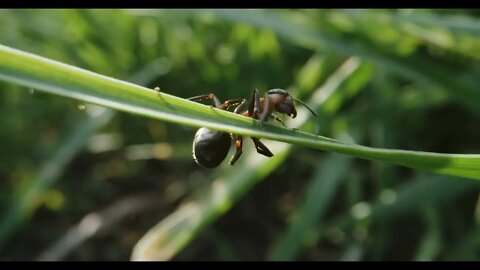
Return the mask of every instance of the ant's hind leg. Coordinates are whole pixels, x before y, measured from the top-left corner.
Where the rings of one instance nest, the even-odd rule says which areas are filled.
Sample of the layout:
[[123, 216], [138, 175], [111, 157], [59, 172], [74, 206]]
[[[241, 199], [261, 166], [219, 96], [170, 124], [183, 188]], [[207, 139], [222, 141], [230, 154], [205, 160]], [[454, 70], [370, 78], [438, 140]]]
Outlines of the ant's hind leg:
[[229, 163], [231, 164], [229, 165], [234, 165], [235, 161], [236, 162], [243, 152], [242, 149], [243, 144], [243, 140], [242, 136], [236, 135], [235, 138], [236, 151], [234, 155], [231, 159]]
[[225, 109], [229, 107], [237, 105], [243, 103], [244, 99], [237, 99], [225, 101], [224, 103], [221, 103], [219, 99], [212, 93], [209, 93], [211, 94], [197, 96], [188, 98], [186, 99], [188, 100], [197, 102], [202, 100], [209, 99], [213, 100], [214, 106], [219, 109]]
[[269, 149], [257, 138], [251, 137], [255, 145], [256, 149], [258, 153], [268, 157], [272, 157], [273, 155]]
[[194, 101], [198, 101], [202, 100], [209, 99], [213, 100], [214, 104], [215, 107], [219, 107], [223, 105], [222, 104], [216, 96], [212, 93], [209, 93], [211, 94], [197, 96], [193, 97], [187, 98], [187, 100]]
[[236, 109], [235, 110], [235, 114], [236, 112], [238, 107], [244, 107], [244, 105], [243, 105], [246, 101], [246, 100], [242, 98], [240, 99], [235, 99], [226, 101], [222, 104], [219, 106], [216, 107], [219, 109], [228, 109], [229, 107], [238, 105]]

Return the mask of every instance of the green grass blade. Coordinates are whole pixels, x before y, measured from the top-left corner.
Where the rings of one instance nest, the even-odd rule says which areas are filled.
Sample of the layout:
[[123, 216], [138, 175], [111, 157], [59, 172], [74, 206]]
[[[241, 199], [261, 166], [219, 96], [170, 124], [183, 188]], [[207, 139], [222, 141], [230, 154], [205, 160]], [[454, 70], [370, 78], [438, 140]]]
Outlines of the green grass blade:
[[321, 216], [325, 213], [331, 201], [335, 194], [336, 190], [341, 183], [342, 178], [347, 171], [348, 161], [344, 156], [330, 155], [324, 159], [322, 166], [318, 167], [311, 184], [306, 188], [307, 192], [304, 202], [296, 211], [292, 219], [289, 229], [277, 244], [272, 249], [269, 256], [269, 260], [294, 260], [303, 247], [307, 245], [315, 242], [316, 234], [319, 229]]
[[159, 94], [144, 87], [98, 74], [51, 60], [0, 45], [0, 79], [36, 89], [89, 102], [123, 111], [157, 119], [197, 127], [204, 127], [252, 137], [264, 138], [329, 151], [350, 155], [357, 157], [386, 162], [439, 173], [465, 177], [475, 179], [480, 179], [480, 155], [454, 154], [444, 154], [416, 151], [398, 150], [375, 148], [351, 144], [346, 144], [327, 138], [281, 127], [270, 124], [260, 127], [258, 121], [180, 98], [163, 93]]
[[449, 29], [453, 31], [460, 32], [469, 33], [475, 36], [480, 36], [480, 20], [472, 16], [458, 15], [441, 15], [433, 13], [429, 14], [418, 12], [410, 12], [407, 14], [398, 14], [392, 17], [399, 21], [419, 24], [424, 25], [437, 27], [442, 26]]
[[424, 214], [422, 217], [424, 218], [427, 227], [426, 231], [419, 244], [414, 258], [415, 261], [431, 261], [435, 259], [438, 255], [440, 251], [441, 243], [441, 221], [438, 212], [434, 209], [430, 207], [426, 207], [423, 212]]

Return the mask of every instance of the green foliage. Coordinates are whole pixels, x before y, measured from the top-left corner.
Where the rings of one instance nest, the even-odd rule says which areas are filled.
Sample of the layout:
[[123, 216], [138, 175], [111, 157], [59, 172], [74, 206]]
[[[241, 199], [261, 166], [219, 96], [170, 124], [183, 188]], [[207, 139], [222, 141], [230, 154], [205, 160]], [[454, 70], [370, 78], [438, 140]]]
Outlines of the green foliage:
[[[432, 175], [424, 171], [475, 178], [479, 177], [478, 155], [480, 82], [478, 11], [418, 10], [51, 10], [0, 10], [0, 38], [0, 74], [0, 97], [1, 129], [0, 174], [1, 184], [0, 259], [114, 259], [309, 260], [415, 260], [478, 260], [478, 182], [446, 176]], [[187, 97], [213, 92], [222, 100], [246, 97], [255, 86], [262, 92], [272, 88], [284, 88], [316, 109], [319, 119], [307, 118], [308, 112], [300, 109], [298, 118], [286, 122], [288, 129], [268, 124], [261, 129], [255, 121], [183, 100]], [[190, 152], [194, 128], [201, 126], [284, 142], [264, 141], [275, 155], [271, 160], [257, 154], [246, 139], [243, 156], [233, 168], [226, 163], [214, 170], [203, 170], [193, 163]], [[115, 206], [132, 196], [149, 198], [153, 195], [157, 200], [145, 200], [137, 210], [116, 210]], [[94, 72], [87, 72], [6, 48], [15, 48]], [[319, 152], [311, 148], [337, 152], [388, 163], [372, 162]], [[97, 104], [134, 114], [119, 113], [90, 104]], [[162, 94], [146, 90], [160, 85]], [[421, 169], [413, 170], [387, 164], [391, 163]], [[41, 90], [59, 95], [44, 95]]]

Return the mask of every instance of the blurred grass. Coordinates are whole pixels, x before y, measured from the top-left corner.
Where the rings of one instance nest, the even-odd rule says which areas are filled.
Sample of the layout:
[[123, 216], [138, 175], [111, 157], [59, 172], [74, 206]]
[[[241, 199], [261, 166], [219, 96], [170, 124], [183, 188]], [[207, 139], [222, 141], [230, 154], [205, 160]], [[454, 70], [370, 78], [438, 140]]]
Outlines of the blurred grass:
[[[355, 55], [372, 61], [381, 66], [407, 78], [419, 81], [426, 87], [438, 87], [448, 91], [454, 91], [452, 97], [464, 103], [477, 113], [480, 112], [476, 100], [480, 99], [480, 92], [479, 90], [480, 82], [474, 74], [462, 74], [461, 78], [442, 75], [454, 72], [454, 70], [448, 70], [439, 65], [432, 66], [430, 59], [417, 55], [405, 56], [407, 55], [398, 56], [387, 51], [383, 48], [360, 37], [358, 37], [364, 44], [352, 43], [338, 36], [329, 35], [326, 31], [322, 32], [316, 31], [307, 23], [300, 24], [289, 21], [287, 16], [282, 16], [271, 11], [255, 10], [242, 11], [236, 10], [221, 10], [210, 10], [210, 12], [221, 18], [238, 23], [247, 23], [254, 26], [270, 30], [300, 46], [315, 50], [323, 48], [327, 50], [345, 55]], [[158, 14], [158, 11], [149, 11], [143, 10], [137, 12], [140, 14]], [[192, 10], [184, 12], [201, 13], [207, 12], [203, 10]], [[370, 16], [371, 11], [361, 18], [366, 18]], [[480, 45], [470, 48], [474, 52]]]
[[[0, 222], [0, 247], [7, 241], [12, 232], [28, 219], [44, 200], [46, 193], [60, 176], [63, 171], [77, 154], [87, 144], [87, 139], [99, 129], [107, 124], [113, 117], [115, 112], [109, 109], [91, 105], [88, 105], [87, 112], [89, 112], [87, 117], [75, 126], [72, 129], [66, 137], [65, 141], [59, 143], [57, 149], [50, 160], [46, 161], [33, 181], [34, 185], [30, 185], [22, 194], [18, 195], [18, 198], [12, 201], [11, 205]], [[157, 76], [151, 73], [152, 68], [149, 64], [147, 69], [143, 69], [133, 74], [131, 80], [140, 84], [147, 84]]]
[[[88, 109], [91, 105], [0, 81], [0, 139], [4, 142], [0, 148], [0, 208], [3, 217], [31, 189], [43, 188], [42, 196], [22, 222], [13, 223], [0, 251], [0, 260], [33, 259], [61, 238], [87, 214], [138, 193], [155, 192], [161, 201], [157, 209], [148, 213], [140, 211], [114, 223], [108, 231], [98, 233], [72, 251], [65, 260], [124, 260], [130, 258], [133, 245], [159, 220], [171, 220], [192, 203], [209, 201], [205, 196], [220, 194], [209, 207], [193, 207], [178, 235], [170, 235], [175, 247], [169, 254], [175, 260], [260, 260], [272, 258], [276, 245], [283, 243], [285, 256], [277, 256], [281, 260], [478, 260], [478, 182], [435, 175], [383, 163], [351, 159], [337, 184], [335, 195], [314, 197], [311, 185], [327, 185], [327, 178], [315, 178], [315, 172], [326, 175], [323, 162], [331, 155], [297, 146], [285, 153], [277, 149], [287, 146], [264, 140], [279, 160], [271, 161], [253, 152], [248, 141], [238, 167], [223, 164], [218, 170], [208, 171], [197, 168], [188, 152], [195, 129], [118, 112], [104, 125], [88, 135], [73, 130], [89, 117]], [[434, 152], [480, 154], [479, 93], [480, 84], [478, 10], [431, 10], [427, 9], [369, 10], [234, 10], [3, 10], [0, 14], [0, 43], [112, 77], [137, 83], [153, 77], [147, 88], [158, 86], [166, 93], [183, 98], [213, 92], [222, 100], [248, 96], [251, 89], [286, 88], [303, 100], [314, 102], [316, 96], [329, 96], [318, 110], [319, 122], [308, 121], [302, 129], [347, 143], [368, 145], [376, 148], [407, 149]], [[363, 64], [330, 96], [313, 90], [324, 83], [349, 56], [357, 56]], [[70, 155], [71, 161], [55, 158], [57, 152], [72, 134], [88, 144]], [[307, 240], [286, 241], [298, 222], [318, 225]], [[43, 186], [37, 181], [42, 166], [53, 160], [58, 180]], [[276, 163], [248, 172], [254, 176], [244, 183], [239, 180], [246, 169], [266, 161]], [[327, 202], [301, 216], [307, 198]], [[300, 124], [302, 112], [288, 127]], [[228, 186], [236, 187], [224, 193], [219, 191]], [[192, 223], [193, 217], [201, 217], [201, 223]], [[304, 217], [292, 222], [294, 216]]]
[[113, 112], [109, 110], [103, 110], [97, 109], [97, 112], [84, 120], [72, 129], [71, 133], [66, 137], [65, 141], [60, 143], [57, 150], [50, 160], [46, 161], [33, 181], [22, 193], [18, 195], [18, 198], [14, 199], [0, 222], [0, 246], [4, 245], [7, 240], [12, 236], [12, 232], [17, 228], [43, 203], [46, 191], [50, 188], [58, 178], [64, 169], [72, 159], [86, 143], [86, 139], [96, 130], [101, 127], [109, 121], [113, 115]]
[[322, 229], [321, 224], [321, 218], [326, 211], [338, 188], [345, 176], [346, 170], [348, 167], [348, 161], [345, 157], [332, 154], [324, 158], [322, 164], [314, 174], [310, 186], [307, 187], [308, 194], [305, 195], [305, 200], [291, 219], [291, 223], [288, 231], [270, 251], [269, 260], [284, 260], [286, 261], [296, 259], [303, 247], [313, 245], [316, 241], [317, 232]]

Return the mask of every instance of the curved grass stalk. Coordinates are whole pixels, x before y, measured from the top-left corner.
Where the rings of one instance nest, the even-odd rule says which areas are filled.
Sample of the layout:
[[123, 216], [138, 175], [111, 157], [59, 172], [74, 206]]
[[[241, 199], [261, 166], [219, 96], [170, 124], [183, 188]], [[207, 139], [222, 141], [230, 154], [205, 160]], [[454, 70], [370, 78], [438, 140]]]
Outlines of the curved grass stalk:
[[159, 93], [144, 87], [102, 75], [8, 47], [0, 45], [0, 79], [28, 87], [63, 96], [73, 98], [111, 108], [157, 119], [195, 127], [206, 127], [217, 130], [254, 137], [263, 138], [339, 153], [372, 160], [381, 161], [404, 166], [438, 173], [465, 177], [475, 179], [480, 179], [480, 154], [448, 154], [414, 151], [375, 148], [353, 144], [346, 144], [324, 137], [268, 124], [261, 128], [258, 121], [245, 117], [190, 101], [164, 93]]

